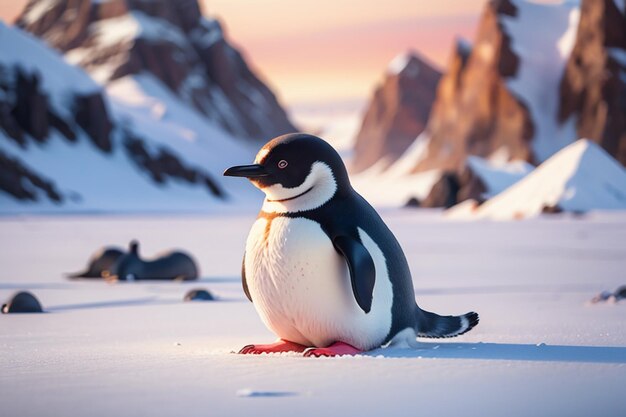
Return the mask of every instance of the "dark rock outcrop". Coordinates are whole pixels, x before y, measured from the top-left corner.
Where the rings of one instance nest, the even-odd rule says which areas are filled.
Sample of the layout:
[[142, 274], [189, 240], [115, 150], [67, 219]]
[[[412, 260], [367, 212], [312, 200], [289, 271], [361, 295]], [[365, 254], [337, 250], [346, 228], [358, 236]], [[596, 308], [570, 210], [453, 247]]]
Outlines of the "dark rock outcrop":
[[98, 93], [87, 95], [75, 96], [75, 119], [77, 123], [87, 134], [91, 139], [94, 145], [105, 152], [109, 152], [113, 149], [109, 138], [113, 128], [113, 124], [108, 117], [102, 117], [108, 113], [102, 95]]
[[170, 179], [178, 179], [191, 184], [200, 184], [212, 195], [219, 198], [226, 198], [226, 194], [212, 177], [208, 173], [196, 168], [189, 167], [174, 154], [165, 148], [160, 148], [155, 151], [149, 150], [142, 139], [127, 133], [126, 139], [124, 144], [128, 155], [141, 169], [146, 171], [156, 183], [163, 184]]
[[270, 89], [252, 72], [242, 56], [226, 39], [219, 22], [202, 16], [197, 0], [110, 0], [105, 2], [90, 0], [54, 0], [44, 13], [35, 13], [42, 0], [31, 0], [17, 22], [19, 26], [46, 40], [50, 45], [65, 53], [69, 60], [80, 65], [101, 81], [107, 82], [129, 75], [148, 73], [159, 79], [180, 98], [237, 136], [252, 138], [259, 141], [296, 130]]
[[460, 171], [452, 171], [446, 172], [442, 175], [441, 179], [434, 184], [430, 192], [420, 206], [429, 208], [438, 207], [442, 207], [449, 208], [465, 200], [473, 200], [480, 204], [486, 200], [484, 196], [487, 191], [487, 187], [481, 178], [473, 171], [469, 165], [465, 165]]
[[39, 301], [32, 293], [25, 291], [20, 291], [11, 297], [6, 303], [2, 305], [1, 311], [3, 314], [22, 313], [42, 313], [43, 309]]
[[25, 201], [39, 201], [39, 192], [43, 192], [48, 199], [56, 203], [62, 203], [64, 198], [58, 190], [53, 182], [46, 179], [36, 172], [23, 164], [21, 161], [6, 154], [0, 149], [0, 190], [14, 197], [15, 199]]
[[619, 10], [616, 2], [612, 0], [582, 0], [579, 26], [575, 45], [567, 63], [560, 87], [560, 105], [558, 117], [560, 122], [564, 122], [571, 117], [575, 116], [578, 137], [590, 139], [599, 144], [622, 164], [626, 166], [626, 10]]
[[365, 169], [382, 159], [389, 165], [399, 158], [415, 139], [424, 129], [429, 116], [441, 73], [415, 54], [415, 52], [404, 56], [397, 57], [388, 71], [382, 84], [377, 87], [367, 109], [355, 142], [354, 155], [352, 170], [357, 172]]

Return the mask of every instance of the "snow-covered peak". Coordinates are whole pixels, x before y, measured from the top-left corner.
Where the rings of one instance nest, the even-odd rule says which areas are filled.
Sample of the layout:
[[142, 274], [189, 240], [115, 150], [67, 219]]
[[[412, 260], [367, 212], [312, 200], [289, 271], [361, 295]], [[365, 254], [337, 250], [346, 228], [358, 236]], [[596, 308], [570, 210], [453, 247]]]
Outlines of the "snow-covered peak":
[[414, 52], [408, 52], [397, 55], [389, 64], [387, 68], [387, 74], [392, 75], [398, 75], [402, 73], [408, 73], [407, 75], [414, 77], [418, 77], [420, 69], [419, 59]]
[[583, 212], [595, 210], [626, 209], [626, 169], [595, 143], [585, 139], [581, 139], [563, 149], [546, 161], [527, 176], [500, 194], [485, 203], [472, 214], [472, 218], [511, 219], [529, 217], [537, 215], [547, 208], [558, 208], [566, 211]]
[[90, 29], [95, 41], [102, 47], [116, 45], [122, 42], [129, 42], [139, 38], [155, 41], [160, 40], [165, 40], [174, 44], [183, 45], [187, 42], [185, 36], [179, 28], [163, 19], [156, 17], [150, 16], [140, 11], [133, 11], [120, 16], [102, 20], [95, 22]]

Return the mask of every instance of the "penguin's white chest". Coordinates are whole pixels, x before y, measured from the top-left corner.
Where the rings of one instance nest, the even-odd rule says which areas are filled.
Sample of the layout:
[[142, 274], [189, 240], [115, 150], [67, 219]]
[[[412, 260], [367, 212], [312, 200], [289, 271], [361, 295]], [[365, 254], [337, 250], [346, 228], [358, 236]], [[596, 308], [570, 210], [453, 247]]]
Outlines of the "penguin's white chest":
[[386, 264], [382, 251], [364, 231], [359, 229], [361, 241], [373, 258], [376, 270], [376, 278], [371, 311], [366, 314], [357, 304], [353, 294], [348, 267], [345, 260], [334, 248], [332, 243], [318, 223], [304, 218], [277, 217], [270, 221], [260, 217], [253, 226], [247, 240], [245, 261], [246, 279], [251, 298], [264, 323], [281, 338], [305, 345], [323, 347], [339, 341], [347, 343], [364, 350], [368, 350], [380, 346], [389, 332], [392, 320], [391, 313], [393, 298], [392, 288], [388, 277]]

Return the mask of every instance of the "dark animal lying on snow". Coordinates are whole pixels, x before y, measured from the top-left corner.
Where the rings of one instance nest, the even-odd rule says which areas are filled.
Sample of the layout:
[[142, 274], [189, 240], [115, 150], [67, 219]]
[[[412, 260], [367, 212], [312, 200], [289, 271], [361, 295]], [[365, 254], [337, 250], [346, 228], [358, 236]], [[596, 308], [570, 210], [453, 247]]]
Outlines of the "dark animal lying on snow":
[[167, 253], [151, 261], [145, 261], [141, 259], [138, 252], [140, 244], [136, 241], [131, 241], [128, 253], [119, 258], [117, 262], [113, 265], [110, 278], [124, 281], [145, 280], [193, 280], [198, 278], [198, 269], [195, 263], [191, 257], [185, 253], [176, 251]]
[[104, 247], [95, 253], [90, 259], [86, 270], [85, 271], [68, 275], [68, 278], [105, 278], [111, 275], [111, 270], [113, 266], [124, 254], [124, 250], [114, 247]]

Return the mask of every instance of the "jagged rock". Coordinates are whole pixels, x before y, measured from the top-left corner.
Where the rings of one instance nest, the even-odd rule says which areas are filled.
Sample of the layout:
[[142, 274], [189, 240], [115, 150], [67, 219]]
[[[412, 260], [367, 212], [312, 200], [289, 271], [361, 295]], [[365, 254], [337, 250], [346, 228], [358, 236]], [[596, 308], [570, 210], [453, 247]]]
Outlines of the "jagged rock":
[[89, 0], [47, 0], [47, 10], [41, 11], [42, 0], [31, 0], [16, 24], [46, 40], [49, 44], [65, 53], [71, 62], [81, 65], [100, 81], [105, 83], [125, 76], [147, 73], [154, 75], [179, 97], [235, 135], [262, 141], [275, 136], [296, 130], [271, 91], [250, 69], [241, 55], [226, 39], [219, 21], [202, 16], [197, 0], [168, 1], [164, 0], [110, 0], [105, 2]]
[[366, 112], [359, 131], [356, 137], [352, 170], [361, 171], [381, 160], [387, 165], [393, 163], [406, 150], [419, 134], [423, 131], [428, 119], [441, 73], [426, 62], [414, 52], [396, 57], [389, 66], [383, 82], [376, 89]]
[[409, 200], [405, 203], [405, 207], [410, 208], [416, 208], [421, 206], [421, 203], [418, 198], [414, 197], [412, 197], [408, 199]]
[[112, 145], [109, 139], [113, 126], [108, 117], [102, 117], [102, 115], [107, 115], [107, 110], [102, 95], [98, 93], [78, 96], [75, 97], [75, 117], [77, 124], [83, 128], [92, 141], [94, 145], [103, 151], [108, 152], [112, 151]]
[[458, 176], [458, 180], [460, 187], [456, 196], [456, 202], [460, 202], [468, 200], [473, 200], [480, 204], [485, 201], [485, 195], [488, 190], [486, 185], [479, 175], [477, 175], [471, 167], [467, 163]]
[[49, 126], [48, 117], [48, 101], [46, 95], [40, 91], [40, 85], [39, 74], [35, 73], [28, 74], [17, 68], [15, 72], [16, 78], [14, 91], [16, 99], [14, 107], [12, 112], [17, 123], [20, 126], [33, 138], [39, 142], [44, 142], [48, 135]]
[[560, 87], [560, 104], [558, 118], [561, 124], [571, 117], [576, 117], [577, 136], [588, 138], [599, 144], [625, 166], [626, 164], [626, 10], [621, 2], [622, 11], [618, 9], [618, 3], [611, 0], [582, 0], [579, 26], [575, 45], [567, 63]]
[[461, 187], [458, 175], [454, 172], [447, 172], [442, 175], [441, 179], [434, 184], [429, 194], [422, 202], [421, 207], [429, 208], [440, 207], [450, 208], [458, 202], [457, 195]]
[[474, 45], [470, 47], [466, 42], [458, 42], [449, 62], [448, 68], [437, 89], [437, 94], [425, 133], [431, 139], [425, 156], [416, 161], [414, 172], [436, 168], [453, 171], [461, 170], [467, 155], [489, 156], [497, 150], [506, 150], [510, 159], [534, 160], [529, 140], [533, 137], [533, 124], [526, 107], [510, 91], [506, 84], [506, 78], [516, 74], [520, 62], [511, 47], [511, 39], [504, 29], [501, 21], [502, 16], [513, 17], [517, 15], [517, 7], [509, 0], [492, 0], [487, 5], [482, 15]]
[[473, 171], [470, 165], [466, 164], [459, 172], [452, 171], [444, 173], [439, 181], [434, 184], [426, 199], [422, 202], [421, 207], [442, 207], [449, 208], [460, 202], [468, 200], [474, 200], [478, 206], [485, 201], [485, 195], [488, 190], [486, 185], [482, 178]]
[[40, 175], [27, 167], [23, 163], [16, 159], [11, 157], [0, 150], [0, 190], [14, 197], [19, 200], [28, 201], [39, 201], [39, 191], [43, 191], [49, 200], [59, 204], [63, 201], [63, 197], [56, 187], [54, 183], [44, 178]]

